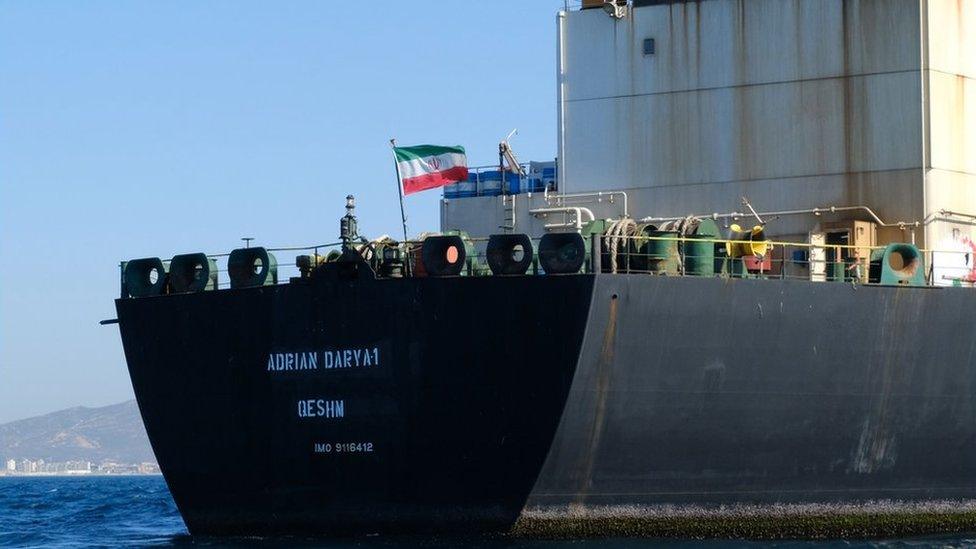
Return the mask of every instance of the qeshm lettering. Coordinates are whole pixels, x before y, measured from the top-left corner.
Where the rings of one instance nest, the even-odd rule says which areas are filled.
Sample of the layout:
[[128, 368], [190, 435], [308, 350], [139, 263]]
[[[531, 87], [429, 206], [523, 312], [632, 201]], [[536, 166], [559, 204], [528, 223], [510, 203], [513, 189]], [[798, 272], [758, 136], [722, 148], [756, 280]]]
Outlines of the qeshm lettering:
[[297, 401], [297, 413], [299, 418], [313, 418], [340, 419], [345, 417], [345, 400], [314, 399], [302, 399]]

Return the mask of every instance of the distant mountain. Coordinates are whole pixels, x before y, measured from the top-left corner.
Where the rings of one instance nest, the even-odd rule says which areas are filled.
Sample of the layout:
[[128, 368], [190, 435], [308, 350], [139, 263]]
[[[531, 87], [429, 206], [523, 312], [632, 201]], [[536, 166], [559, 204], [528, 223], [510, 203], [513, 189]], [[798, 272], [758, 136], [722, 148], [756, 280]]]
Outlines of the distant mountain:
[[43, 459], [50, 462], [79, 461], [89, 461], [97, 463], [107, 460], [128, 463], [155, 462], [135, 399], [126, 402], [98, 408], [75, 407], [31, 418], [0, 424], [0, 459]]

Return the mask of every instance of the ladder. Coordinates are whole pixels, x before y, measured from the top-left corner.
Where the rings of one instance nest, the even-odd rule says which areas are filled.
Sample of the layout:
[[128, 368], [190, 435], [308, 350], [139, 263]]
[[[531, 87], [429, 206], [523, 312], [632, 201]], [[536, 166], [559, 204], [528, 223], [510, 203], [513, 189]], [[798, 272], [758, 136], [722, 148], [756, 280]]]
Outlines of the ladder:
[[511, 195], [503, 194], [501, 198], [504, 212], [503, 220], [504, 224], [499, 226], [499, 228], [507, 232], [514, 232], [516, 225], [516, 201], [517, 195]]
[[502, 203], [504, 211], [504, 224], [498, 227], [507, 232], [515, 232], [517, 215], [516, 208], [516, 195], [507, 193], [506, 188], [508, 180], [506, 173], [510, 171], [524, 178], [526, 174], [510, 146], [508, 140], [517, 133], [517, 129], [513, 129], [506, 138], [501, 141], [498, 148], [499, 154], [499, 170], [502, 180]]

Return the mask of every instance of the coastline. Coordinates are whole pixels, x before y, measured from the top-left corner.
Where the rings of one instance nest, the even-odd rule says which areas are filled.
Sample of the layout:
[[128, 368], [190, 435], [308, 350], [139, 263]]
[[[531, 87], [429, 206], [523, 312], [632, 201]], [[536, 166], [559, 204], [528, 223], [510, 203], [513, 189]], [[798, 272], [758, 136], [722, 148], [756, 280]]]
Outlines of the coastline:
[[5, 478], [36, 478], [40, 477], [47, 478], [80, 478], [103, 477], [160, 477], [163, 475], [159, 472], [149, 473], [106, 473], [84, 472], [67, 473], [63, 472], [51, 473], [16, 473], [0, 472], [0, 479]]

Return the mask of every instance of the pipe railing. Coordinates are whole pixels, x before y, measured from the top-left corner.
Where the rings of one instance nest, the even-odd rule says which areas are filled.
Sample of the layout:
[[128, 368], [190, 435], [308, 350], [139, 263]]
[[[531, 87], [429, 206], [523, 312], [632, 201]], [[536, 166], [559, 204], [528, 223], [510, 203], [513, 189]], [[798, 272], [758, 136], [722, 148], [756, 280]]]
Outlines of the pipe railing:
[[[802, 280], [814, 282], [851, 282], [861, 284], [871, 284], [869, 277], [871, 251], [884, 250], [887, 246], [859, 246], [847, 244], [814, 245], [808, 242], [736, 240], [677, 235], [653, 236], [614, 236], [595, 235], [587, 241], [588, 257], [582, 272], [610, 272], [613, 264], [618, 274], [700, 277]], [[973, 287], [976, 282], [976, 250], [919, 249], [925, 271], [925, 283], [929, 286], [954, 286]], [[490, 276], [485, 250], [488, 238], [466, 238], [475, 252], [467, 257], [463, 274], [471, 276]], [[395, 244], [401, 253], [405, 276], [415, 276], [424, 240], [413, 240]], [[290, 246], [266, 248], [269, 252], [306, 252], [317, 257], [316, 265], [326, 261], [327, 253], [337, 249], [342, 244], [335, 242], [308, 246]], [[281, 257], [278, 265], [278, 284], [286, 283], [292, 278], [307, 274], [299, 271], [297, 261]], [[218, 263], [218, 289], [228, 288], [230, 284], [226, 262], [229, 253], [207, 254]], [[729, 257], [722, 251], [736, 245], [765, 247], [765, 252], [760, 256]], [[539, 238], [532, 238], [533, 250], [532, 265], [525, 276], [544, 275], [545, 271], [539, 261]], [[378, 265], [383, 258], [373, 258], [363, 245], [358, 244], [364, 258]], [[609, 261], [610, 245], [616, 239], [616, 261]], [[691, 250], [702, 249], [702, 245], [711, 247], [711, 253], [697, 255]]]
[[[885, 250], [888, 246], [862, 246], [846, 244], [831, 244], [817, 245], [805, 242], [740, 240], [677, 235], [673, 236], [643, 236], [601, 237], [601, 255], [608, 256], [607, 245], [614, 237], [624, 242], [617, 247], [619, 273], [647, 273], [677, 276], [703, 276], [699, 273], [689, 272], [688, 261], [712, 259], [718, 264], [705, 276], [797, 279], [813, 281], [842, 281], [869, 283], [868, 273], [871, 262], [871, 251]], [[927, 286], [956, 285], [970, 287], [976, 283], [976, 250], [945, 250], [919, 248]], [[767, 251], [761, 256], [730, 257], [716, 252], [735, 245], [765, 247]], [[702, 256], [690, 255], [685, 248], [687, 244], [712, 244], [714, 254]], [[677, 245], [664, 254], [640, 252], [650, 241]], [[647, 260], [658, 263], [650, 268], [640, 267]], [[743, 270], [727, 269], [730, 263], [733, 267], [744, 264]], [[603, 259], [602, 270], [607, 271], [607, 260]], [[718, 269], [719, 263], [724, 263], [725, 270]], [[672, 263], [661, 266], [662, 261]]]
[[584, 204], [601, 203], [605, 200], [611, 204], [615, 204], [615, 197], [620, 197], [622, 209], [621, 216], [625, 218], [629, 217], [628, 196], [625, 191], [601, 191], [577, 193], [566, 193], [552, 192], [546, 187], [543, 192], [545, 202], [552, 207], [558, 207], [576, 204]]
[[553, 207], [532, 209], [528, 212], [536, 218], [541, 217], [546, 218], [551, 214], [573, 214], [573, 220], [562, 223], [548, 223], [544, 225], [547, 230], [562, 228], [572, 228], [579, 232], [582, 228], [584, 223], [595, 221], [594, 213], [588, 208], [576, 206], [564, 206], [562, 207]]

